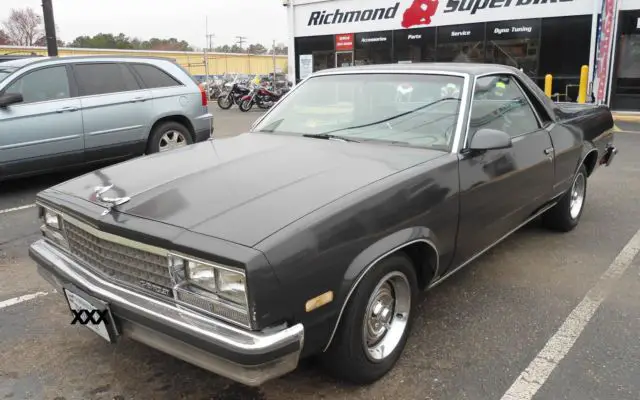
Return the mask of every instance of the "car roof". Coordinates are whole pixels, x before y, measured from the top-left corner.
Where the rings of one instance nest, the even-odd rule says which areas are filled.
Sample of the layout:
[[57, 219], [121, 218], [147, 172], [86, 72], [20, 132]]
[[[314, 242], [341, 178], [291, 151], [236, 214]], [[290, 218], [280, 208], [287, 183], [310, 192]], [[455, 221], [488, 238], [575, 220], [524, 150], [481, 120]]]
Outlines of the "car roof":
[[395, 72], [393, 71], [404, 72], [442, 72], [461, 73], [471, 75], [480, 75], [490, 73], [510, 73], [514, 72], [515, 68], [509, 66], [497, 64], [479, 63], [430, 62], [422, 62], [420, 63], [396, 64], [380, 64], [345, 67], [327, 69], [316, 72], [314, 75], [319, 75], [341, 73], [356, 73], [360, 72], [365, 73], [373, 73], [385, 71]]
[[49, 59], [49, 57], [43, 57], [39, 56], [41, 57], [22, 57], [2, 62], [1, 66], [5, 67], [6, 66], [20, 68], [26, 65], [28, 65], [35, 62]]
[[80, 56], [48, 57], [30, 57], [7, 61], [2, 63], [3, 66], [9, 66], [22, 67], [33, 64], [48, 62], [63, 62], [96, 61], [96, 62], [105, 61], [122, 62], [139, 60], [152, 61], [166, 61], [175, 62], [172, 58], [162, 57], [143, 56], [121, 55], [114, 56], [110, 55], [93, 55], [89, 56]]

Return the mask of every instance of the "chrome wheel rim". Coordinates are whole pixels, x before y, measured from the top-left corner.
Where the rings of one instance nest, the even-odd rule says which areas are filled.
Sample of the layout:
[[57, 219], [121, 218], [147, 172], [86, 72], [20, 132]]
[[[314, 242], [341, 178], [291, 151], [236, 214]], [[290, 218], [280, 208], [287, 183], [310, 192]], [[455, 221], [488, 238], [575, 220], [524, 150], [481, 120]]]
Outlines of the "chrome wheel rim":
[[576, 219], [580, 213], [582, 209], [584, 203], [586, 182], [584, 176], [581, 172], [576, 178], [573, 184], [571, 191], [570, 210], [570, 214], [572, 219]]
[[367, 358], [374, 362], [381, 362], [395, 350], [402, 339], [407, 326], [411, 305], [411, 290], [407, 277], [398, 270], [383, 277], [372, 292], [366, 308], [363, 324], [363, 341]]
[[160, 152], [168, 151], [174, 149], [186, 146], [187, 142], [185, 137], [182, 133], [175, 130], [171, 130], [166, 132], [161, 138], [159, 144], [159, 148]]

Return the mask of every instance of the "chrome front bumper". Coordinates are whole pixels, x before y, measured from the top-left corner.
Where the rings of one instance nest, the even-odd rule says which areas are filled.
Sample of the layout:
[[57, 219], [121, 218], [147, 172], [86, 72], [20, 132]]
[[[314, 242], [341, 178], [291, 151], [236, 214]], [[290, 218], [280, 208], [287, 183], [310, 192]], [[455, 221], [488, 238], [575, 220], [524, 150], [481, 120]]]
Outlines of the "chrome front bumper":
[[29, 254], [38, 263], [38, 272], [61, 293], [63, 285], [72, 284], [91, 295], [109, 304], [120, 334], [210, 371], [249, 386], [256, 386], [294, 370], [297, 366], [304, 341], [304, 330], [301, 324], [268, 333], [248, 331], [163, 301], [140, 294], [106, 280], [88, 271], [62, 250], [43, 239], [30, 245]]

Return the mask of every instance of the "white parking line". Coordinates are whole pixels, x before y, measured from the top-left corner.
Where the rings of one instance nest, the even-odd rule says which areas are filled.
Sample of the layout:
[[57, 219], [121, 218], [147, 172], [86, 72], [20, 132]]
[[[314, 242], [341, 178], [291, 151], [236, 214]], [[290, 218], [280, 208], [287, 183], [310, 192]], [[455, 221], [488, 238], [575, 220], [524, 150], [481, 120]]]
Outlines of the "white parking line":
[[0, 310], [7, 307], [11, 306], [42, 296], [48, 295], [50, 293], [48, 292], [37, 292], [35, 293], [21, 296], [13, 298], [0, 302]]
[[3, 214], [21, 210], [32, 208], [36, 206], [36, 204], [30, 204], [28, 205], [17, 207], [1, 210], [0, 211], [0, 215]]
[[617, 256], [599, 280], [589, 291], [581, 302], [569, 315], [562, 325], [528, 366], [520, 375], [500, 400], [530, 400], [544, 384], [558, 364], [568, 353], [590, 320], [610, 291], [613, 285], [628, 268], [640, 250], [640, 231], [639, 229]]

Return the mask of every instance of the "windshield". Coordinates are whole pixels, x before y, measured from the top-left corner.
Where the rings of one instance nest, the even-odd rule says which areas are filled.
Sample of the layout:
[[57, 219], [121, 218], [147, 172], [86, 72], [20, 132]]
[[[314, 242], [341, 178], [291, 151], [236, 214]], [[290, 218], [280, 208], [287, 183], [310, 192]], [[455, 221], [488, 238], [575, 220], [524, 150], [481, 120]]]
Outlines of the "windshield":
[[343, 74], [312, 77], [284, 99], [254, 128], [254, 132], [266, 132], [278, 134], [309, 135], [327, 135], [362, 142], [374, 142], [425, 147], [448, 151], [452, 143], [458, 120], [462, 87], [465, 79], [458, 76], [427, 74]]
[[2, 81], [13, 72], [18, 68], [8, 67], [4, 67], [0, 66], [0, 82]]

